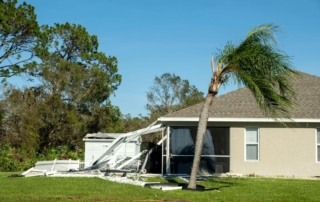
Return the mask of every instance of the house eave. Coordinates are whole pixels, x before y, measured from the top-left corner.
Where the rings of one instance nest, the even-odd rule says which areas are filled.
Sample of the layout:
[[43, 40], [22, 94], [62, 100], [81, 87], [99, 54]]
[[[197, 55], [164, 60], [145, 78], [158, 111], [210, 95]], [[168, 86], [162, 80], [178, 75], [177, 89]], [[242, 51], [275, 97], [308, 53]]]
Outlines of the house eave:
[[[273, 119], [267, 118], [210, 118], [209, 117], [208, 122], [277, 122]], [[199, 117], [160, 117], [159, 119], [158, 117], [158, 122], [197, 122], [199, 121]], [[300, 123], [320, 123], [320, 119], [300, 118], [295, 118], [291, 119], [279, 119], [280, 122], [291, 123], [295, 123], [293, 122]]]

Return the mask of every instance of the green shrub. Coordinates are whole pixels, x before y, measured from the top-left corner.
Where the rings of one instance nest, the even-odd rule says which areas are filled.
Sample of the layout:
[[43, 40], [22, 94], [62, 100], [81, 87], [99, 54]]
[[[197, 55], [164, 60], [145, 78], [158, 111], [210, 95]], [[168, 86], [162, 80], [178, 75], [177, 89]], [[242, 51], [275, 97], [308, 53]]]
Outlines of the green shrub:
[[47, 149], [45, 153], [37, 153], [31, 149], [28, 149], [24, 144], [19, 148], [12, 147], [10, 144], [4, 144], [0, 146], [0, 172], [7, 172], [12, 171], [10, 172], [22, 171], [26, 170], [34, 166], [37, 161], [51, 160], [58, 159], [60, 160], [65, 159], [79, 160], [78, 159], [84, 160], [84, 152], [80, 152], [72, 150], [67, 146], [63, 145], [59, 147], [52, 147]]
[[0, 158], [0, 171], [3, 172], [13, 171], [17, 171], [19, 170], [19, 166], [17, 164], [14, 159], [6, 157], [3, 155], [1, 155]]
[[67, 155], [68, 155], [69, 159], [76, 160], [78, 159], [78, 156], [76, 152], [70, 151], [69, 151]]

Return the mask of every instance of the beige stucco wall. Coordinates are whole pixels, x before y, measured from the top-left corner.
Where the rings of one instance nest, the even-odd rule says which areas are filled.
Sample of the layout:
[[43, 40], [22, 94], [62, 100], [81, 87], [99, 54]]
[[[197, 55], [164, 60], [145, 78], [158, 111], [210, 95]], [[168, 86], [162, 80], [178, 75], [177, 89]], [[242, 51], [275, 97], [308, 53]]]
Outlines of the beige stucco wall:
[[[241, 173], [246, 175], [253, 174], [267, 176], [297, 176], [301, 177], [312, 176], [320, 176], [320, 163], [316, 163], [316, 125], [305, 124], [301, 124], [298, 126], [293, 126], [290, 128], [283, 127], [276, 124], [236, 124], [230, 127], [230, 171], [236, 173]], [[245, 139], [244, 141], [245, 126], [255, 126], [259, 127], [260, 136], [259, 147], [259, 161], [254, 162], [245, 160]]]
[[[222, 123], [224, 122], [215, 123], [209, 122], [207, 126], [223, 126], [230, 127], [230, 172], [239, 173], [246, 175], [253, 174], [265, 176], [278, 176], [301, 177], [320, 176], [320, 163], [316, 163], [316, 128], [320, 128], [320, 123], [300, 123], [290, 124], [286, 127], [276, 123]], [[255, 126], [259, 128], [260, 135], [259, 148], [260, 148], [259, 161], [254, 162], [245, 160], [245, 144], [244, 140], [245, 134], [245, 127], [249, 127], [251, 126]], [[174, 122], [167, 125], [176, 126], [182, 126], [186, 125], [191, 126], [197, 126], [197, 123], [193, 122]]]
[[[230, 172], [243, 174], [245, 175], [254, 174], [264, 176], [276, 176], [301, 177], [320, 176], [320, 162], [316, 162], [316, 128], [320, 128], [320, 123], [301, 123], [289, 124], [285, 127], [276, 123], [225, 123], [221, 122], [211, 123], [209, 121], [208, 126], [223, 126], [230, 127]], [[259, 148], [259, 161], [253, 162], [245, 161], [245, 144], [244, 140], [245, 134], [245, 127], [249, 127], [251, 126], [255, 126], [259, 128], [260, 135]], [[173, 126], [197, 126], [197, 122], [175, 122], [171, 123], [166, 123], [166, 125]]]

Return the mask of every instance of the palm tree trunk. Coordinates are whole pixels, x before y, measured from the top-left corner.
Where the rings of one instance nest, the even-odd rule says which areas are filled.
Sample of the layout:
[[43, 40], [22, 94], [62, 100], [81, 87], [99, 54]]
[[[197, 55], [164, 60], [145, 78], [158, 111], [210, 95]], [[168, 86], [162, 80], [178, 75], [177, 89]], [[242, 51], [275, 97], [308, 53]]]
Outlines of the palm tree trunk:
[[208, 95], [206, 96], [204, 104], [200, 115], [197, 133], [196, 140], [195, 151], [192, 169], [188, 186], [189, 189], [196, 189], [196, 181], [202, 152], [203, 148], [205, 134], [207, 127], [207, 123], [209, 116], [209, 112], [212, 105], [213, 100], [216, 94], [208, 93]]

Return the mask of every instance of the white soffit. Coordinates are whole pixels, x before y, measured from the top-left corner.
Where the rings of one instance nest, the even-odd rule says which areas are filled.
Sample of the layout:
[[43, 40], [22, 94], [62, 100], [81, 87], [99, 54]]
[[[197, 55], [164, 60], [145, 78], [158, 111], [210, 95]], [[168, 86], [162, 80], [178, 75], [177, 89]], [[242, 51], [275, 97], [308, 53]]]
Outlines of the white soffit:
[[[210, 118], [209, 117], [208, 122], [277, 122], [273, 119], [265, 118]], [[160, 122], [197, 122], [199, 121], [199, 117], [161, 117], [157, 120]], [[295, 119], [293, 118], [292, 120], [288, 119], [279, 119], [280, 122], [291, 122], [310, 123], [319, 123], [320, 121], [320, 119]]]

